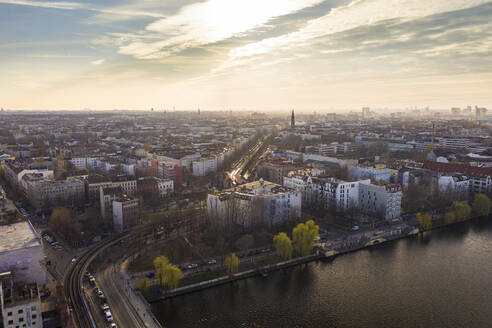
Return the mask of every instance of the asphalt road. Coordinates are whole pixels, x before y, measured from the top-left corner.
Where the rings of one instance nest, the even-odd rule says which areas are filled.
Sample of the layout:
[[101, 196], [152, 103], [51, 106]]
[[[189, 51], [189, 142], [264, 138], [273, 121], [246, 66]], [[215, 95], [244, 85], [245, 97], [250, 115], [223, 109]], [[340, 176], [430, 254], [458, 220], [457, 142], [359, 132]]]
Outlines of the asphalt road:
[[115, 322], [118, 327], [125, 328], [145, 327], [144, 326], [140, 318], [136, 315], [132, 306], [124, 293], [128, 287], [123, 287], [124, 283], [119, 276], [113, 274], [113, 267], [111, 266], [103, 271], [96, 274], [96, 280], [99, 287], [103, 292], [106, 298]]

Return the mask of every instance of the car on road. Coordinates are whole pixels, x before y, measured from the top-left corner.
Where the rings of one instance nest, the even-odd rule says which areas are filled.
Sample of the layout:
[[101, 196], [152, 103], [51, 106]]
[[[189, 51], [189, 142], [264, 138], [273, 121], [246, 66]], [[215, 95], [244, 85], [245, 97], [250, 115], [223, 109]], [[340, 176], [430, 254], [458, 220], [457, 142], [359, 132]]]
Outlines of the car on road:
[[361, 228], [357, 225], [353, 225], [355, 226], [352, 226], [351, 231], [359, 231], [360, 229]]
[[189, 269], [193, 269], [198, 267], [198, 264], [197, 264], [191, 263], [193, 264], [190, 264], [186, 267]]
[[111, 323], [110, 328], [117, 328], [117, 325], [115, 323]]
[[73, 263], [75, 263], [77, 260], [76, 256], [75, 258], [74, 256], [71, 261]]
[[213, 259], [210, 260], [206, 263], [209, 265], [213, 265], [217, 263], [217, 260]]
[[98, 290], [97, 294], [99, 299], [104, 299], [105, 298], [103, 292], [100, 290]]
[[110, 311], [106, 311], [108, 312], [105, 312], [105, 316], [107, 321], [110, 322], [114, 321], [113, 320], [113, 319], [112, 315]]

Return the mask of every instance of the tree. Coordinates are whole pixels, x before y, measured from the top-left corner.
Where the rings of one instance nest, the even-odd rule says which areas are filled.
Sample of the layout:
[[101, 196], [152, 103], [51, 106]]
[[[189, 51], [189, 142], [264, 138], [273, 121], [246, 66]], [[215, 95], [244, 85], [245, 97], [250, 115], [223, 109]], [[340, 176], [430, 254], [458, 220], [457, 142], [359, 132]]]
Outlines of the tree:
[[179, 284], [179, 282], [182, 277], [182, 273], [180, 269], [176, 266], [171, 264], [168, 264], [165, 268], [163, 273], [164, 279], [164, 285], [171, 289], [177, 288]]
[[292, 242], [288, 236], [283, 232], [280, 233], [276, 235], [275, 235], [273, 239], [277, 253], [279, 256], [286, 260], [291, 259], [292, 257]]
[[147, 277], [143, 277], [145, 278], [140, 279], [138, 283], [138, 289], [142, 292], [146, 292], [150, 287], [150, 281]]
[[451, 223], [455, 222], [456, 218], [455, 214], [452, 210], [451, 212], [447, 212], [445, 215], [445, 221], [447, 224], [451, 224]]
[[481, 216], [487, 216], [490, 214], [490, 210], [492, 205], [492, 201], [484, 194], [476, 194], [474, 197], [473, 207], [473, 211], [476, 215]]
[[179, 281], [182, 277], [182, 273], [180, 269], [174, 265], [170, 263], [166, 256], [159, 256], [154, 259], [154, 263], [155, 273], [159, 280], [159, 284], [164, 287], [167, 287], [171, 289], [175, 288], [179, 285]]
[[239, 258], [234, 254], [236, 253], [231, 253], [230, 255], [226, 257], [225, 262], [226, 269], [228, 273], [232, 274], [237, 272], [238, 271], [239, 263]]
[[305, 223], [301, 223], [296, 226], [293, 230], [292, 237], [293, 235], [293, 240], [295, 244], [296, 252], [301, 255], [304, 256], [311, 254], [314, 244], [315, 239], [319, 236], [319, 226], [317, 226], [313, 220], [310, 220]]
[[460, 221], [465, 220], [469, 218], [471, 214], [471, 208], [466, 200], [461, 202], [454, 202], [452, 206], [453, 210], [455, 214], [455, 218]]
[[164, 271], [165, 267], [169, 264], [169, 260], [164, 256], [159, 256], [154, 259], [153, 265], [154, 263], [155, 274], [158, 278], [159, 280], [159, 284], [162, 286], [164, 283]]
[[63, 207], [56, 207], [52, 212], [49, 222], [53, 229], [60, 234], [66, 239], [73, 239], [79, 237], [78, 232], [79, 232], [79, 228], [76, 222], [72, 218], [72, 213], [70, 209]]
[[428, 214], [424, 214], [418, 213], [417, 215], [417, 219], [420, 226], [422, 228], [425, 230], [428, 230], [432, 228], [432, 219], [430, 215]]
[[248, 234], [241, 236], [234, 244], [237, 249], [242, 250], [249, 249], [253, 247], [255, 242], [254, 238], [251, 234]]

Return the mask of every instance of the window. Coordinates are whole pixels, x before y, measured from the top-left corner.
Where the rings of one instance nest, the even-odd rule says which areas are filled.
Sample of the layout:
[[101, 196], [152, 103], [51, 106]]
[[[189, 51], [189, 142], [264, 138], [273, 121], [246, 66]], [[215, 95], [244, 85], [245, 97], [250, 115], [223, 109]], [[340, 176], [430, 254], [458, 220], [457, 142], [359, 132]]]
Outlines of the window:
[[8, 314], [8, 316], [12, 316], [12, 312], [8, 312], [7, 316]]
[[36, 319], [37, 317], [37, 315], [36, 314], [32, 314], [32, 319]]
[[19, 309], [18, 312], [18, 314], [22, 314], [23, 313], [23, 309]]
[[8, 323], [9, 325], [13, 324], [13, 320], [9, 320]]

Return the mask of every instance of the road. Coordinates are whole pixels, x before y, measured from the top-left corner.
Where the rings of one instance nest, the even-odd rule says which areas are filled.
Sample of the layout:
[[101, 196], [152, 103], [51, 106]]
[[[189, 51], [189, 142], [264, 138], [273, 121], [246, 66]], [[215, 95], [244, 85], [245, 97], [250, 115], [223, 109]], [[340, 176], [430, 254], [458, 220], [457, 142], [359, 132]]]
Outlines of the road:
[[106, 296], [107, 302], [110, 307], [112, 313], [115, 321], [118, 327], [128, 328], [141, 327], [145, 327], [145, 325], [141, 318], [136, 313], [136, 309], [134, 309], [127, 294], [128, 286], [124, 286], [125, 282], [123, 281], [122, 277], [113, 273], [115, 267], [111, 266], [96, 274], [96, 280], [100, 288]]
[[234, 185], [241, 183], [243, 179], [247, 179], [249, 174], [248, 172], [253, 169], [258, 158], [263, 154], [266, 149], [266, 141], [268, 138], [267, 136], [265, 139], [259, 140], [257, 144], [250, 149], [242, 158], [235, 162], [233, 166], [231, 171], [227, 173]]

